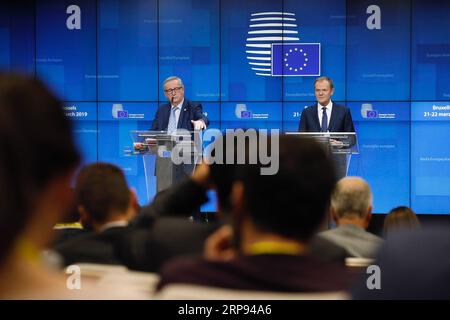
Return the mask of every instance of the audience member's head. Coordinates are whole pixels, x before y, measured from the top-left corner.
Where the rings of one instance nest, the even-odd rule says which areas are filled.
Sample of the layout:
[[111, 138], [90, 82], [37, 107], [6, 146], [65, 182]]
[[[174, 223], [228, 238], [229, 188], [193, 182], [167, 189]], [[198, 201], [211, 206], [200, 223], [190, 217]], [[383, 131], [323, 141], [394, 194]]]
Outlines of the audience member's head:
[[65, 215], [61, 217], [61, 218], [58, 222], [58, 224], [68, 224], [79, 223], [81, 218], [76, 204], [75, 201], [75, 196], [70, 208]]
[[395, 208], [391, 210], [385, 218], [384, 222], [383, 231], [385, 237], [394, 232], [401, 230], [411, 230], [420, 228], [420, 223], [415, 213], [409, 208], [405, 206], [401, 206]]
[[[0, 259], [4, 258], [17, 240], [17, 236], [27, 228], [29, 223], [41, 221], [40, 225], [53, 220], [61, 215], [70, 201], [70, 183], [71, 175], [79, 160], [79, 155], [73, 142], [70, 122], [65, 116], [60, 102], [53, 94], [49, 92], [41, 82], [24, 76], [1, 74], [0, 79], [0, 142], [2, 151], [0, 155], [0, 174], [1, 204]], [[50, 229], [57, 220], [49, 225]]]
[[[214, 143], [219, 148], [212, 151], [212, 156], [216, 157], [218, 151], [222, 152], [223, 158], [223, 162], [221, 163], [214, 162], [209, 167], [209, 176], [214, 189], [216, 191], [218, 203], [218, 213], [229, 213], [231, 210], [231, 190], [236, 174], [236, 169], [240, 166], [237, 162], [237, 140], [236, 136], [231, 134], [225, 135], [218, 137]], [[226, 156], [232, 154], [233, 154], [232, 163], [226, 163]]]
[[83, 225], [91, 226], [98, 231], [104, 225], [111, 222], [120, 221], [129, 221], [136, 215], [136, 198], [133, 192], [129, 188], [125, 177], [121, 169], [112, 164], [102, 163], [95, 163], [82, 168], [77, 178], [75, 189], [76, 199]]
[[[329, 204], [330, 196], [335, 184], [335, 174], [332, 163], [323, 147], [311, 139], [302, 138], [291, 136], [279, 136], [279, 171], [273, 175], [262, 175], [260, 169], [265, 166], [248, 164], [238, 168], [232, 190], [233, 217], [238, 237], [243, 237], [251, 230], [263, 234], [270, 234], [296, 241], [306, 243], [317, 229], [323, 219]], [[269, 139], [268, 147], [269, 153], [274, 152]], [[258, 152], [257, 148], [252, 148], [252, 152]]]
[[[0, 264], [8, 264], [13, 271], [13, 261], [27, 261], [31, 259], [29, 252], [37, 252], [48, 244], [52, 237], [52, 228], [69, 209], [73, 196], [70, 184], [73, 173], [79, 162], [79, 156], [72, 137], [71, 124], [65, 116], [61, 103], [41, 82], [30, 77], [0, 73], [0, 155]], [[8, 272], [8, 266], [2, 272]]]
[[230, 199], [231, 189], [234, 178], [234, 171], [235, 169], [233, 165], [221, 164], [223, 165], [213, 164], [210, 168], [210, 177], [214, 186], [214, 189], [217, 195], [218, 207], [218, 211], [221, 213], [225, 213], [231, 211], [230, 204], [231, 206]]
[[338, 181], [331, 197], [331, 213], [333, 218], [338, 226], [344, 224], [354, 224], [362, 227], [365, 229], [368, 227], [371, 217], [373, 196], [370, 187], [366, 181], [358, 177], [346, 177]]

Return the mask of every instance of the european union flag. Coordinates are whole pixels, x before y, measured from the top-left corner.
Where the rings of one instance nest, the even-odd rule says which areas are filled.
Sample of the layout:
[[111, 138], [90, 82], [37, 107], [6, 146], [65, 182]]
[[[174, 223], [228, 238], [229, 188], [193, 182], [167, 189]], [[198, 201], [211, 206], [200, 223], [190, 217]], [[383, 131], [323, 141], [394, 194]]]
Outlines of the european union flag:
[[128, 111], [124, 111], [120, 110], [121, 111], [117, 111], [117, 118], [128, 118]]
[[241, 118], [252, 118], [252, 112], [250, 111], [241, 111]]
[[377, 118], [378, 116], [378, 111], [374, 110], [367, 110], [366, 114], [367, 116], [367, 118]]
[[272, 44], [272, 76], [320, 76], [320, 43], [281, 43], [279, 44]]

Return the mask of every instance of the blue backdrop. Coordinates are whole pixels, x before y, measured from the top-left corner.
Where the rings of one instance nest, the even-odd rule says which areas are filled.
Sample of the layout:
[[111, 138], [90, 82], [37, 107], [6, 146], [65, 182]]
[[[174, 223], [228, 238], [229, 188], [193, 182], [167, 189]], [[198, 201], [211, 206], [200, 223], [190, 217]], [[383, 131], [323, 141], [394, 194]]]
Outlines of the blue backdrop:
[[[154, 181], [146, 184], [142, 160], [124, 153], [131, 145], [130, 130], [149, 128], [157, 106], [165, 100], [160, 84], [169, 75], [177, 75], [184, 79], [188, 99], [201, 102], [213, 128], [277, 128], [285, 131], [296, 131], [302, 109], [315, 101], [313, 86], [314, 76], [277, 76], [272, 74], [271, 66], [284, 61], [272, 61], [271, 46], [278, 43], [311, 43], [320, 45], [320, 73], [334, 78], [335, 90], [333, 100], [350, 106], [359, 139], [360, 154], [351, 158], [350, 175], [360, 175], [369, 181], [374, 191], [374, 212], [383, 213], [398, 205], [411, 206], [417, 213], [450, 214], [450, 58], [450, 3], [446, 1], [373, 0], [369, 1], [303, 0], [42, 0], [31, 1], [19, 0], [12, 3], [0, 2], [0, 69], [32, 73], [46, 82], [64, 99], [67, 115], [75, 121], [75, 136], [86, 163], [97, 161], [113, 162], [123, 168], [131, 186], [136, 189], [141, 203], [145, 203], [154, 192]], [[126, 111], [129, 117], [117, 117], [117, 110]], [[204, 210], [214, 210], [210, 203]]]

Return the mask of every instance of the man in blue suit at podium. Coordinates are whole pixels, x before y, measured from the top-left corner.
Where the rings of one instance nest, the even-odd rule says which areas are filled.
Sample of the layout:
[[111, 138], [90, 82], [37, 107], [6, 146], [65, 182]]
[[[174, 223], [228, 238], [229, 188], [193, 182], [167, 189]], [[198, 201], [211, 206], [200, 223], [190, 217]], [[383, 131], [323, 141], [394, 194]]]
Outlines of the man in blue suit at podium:
[[334, 88], [333, 81], [326, 76], [317, 78], [314, 83], [315, 95], [318, 103], [308, 107], [303, 110], [299, 126], [299, 132], [355, 132], [353, 123], [350, 111], [348, 107], [336, 104], [331, 101], [331, 97], [334, 92]]
[[[164, 95], [168, 99], [168, 103], [163, 104], [158, 107], [156, 114], [151, 127], [151, 131], [166, 131], [170, 135], [176, 135], [178, 129], [182, 129], [190, 131], [199, 131], [204, 129], [208, 126], [209, 121], [202, 111], [202, 105], [190, 101], [184, 97], [184, 86], [182, 81], [179, 77], [171, 76], [163, 82]], [[195, 167], [196, 158], [191, 158], [191, 163], [173, 164], [170, 157], [163, 157], [157, 156], [155, 166], [155, 174], [157, 177], [157, 191], [161, 191], [167, 188], [171, 185], [187, 176], [191, 175]], [[138, 143], [136, 148], [142, 150], [142, 144]]]
[[[317, 104], [307, 107], [302, 112], [299, 127], [299, 132], [355, 132], [355, 131], [349, 107], [338, 105], [331, 101], [331, 97], [334, 93], [334, 87], [332, 79], [325, 76], [316, 79], [314, 83], [315, 95], [317, 100]], [[346, 155], [338, 154], [340, 155], [333, 155], [334, 161], [336, 167], [338, 178], [346, 177], [347, 171], [347, 162]]]
[[196, 104], [184, 98], [184, 86], [182, 80], [177, 77], [173, 76], [166, 79], [163, 84], [164, 94], [168, 101], [170, 102], [159, 106], [152, 124], [151, 131], [168, 131], [169, 135], [178, 129], [184, 129], [190, 131], [205, 129], [210, 121], [203, 114], [201, 104]]

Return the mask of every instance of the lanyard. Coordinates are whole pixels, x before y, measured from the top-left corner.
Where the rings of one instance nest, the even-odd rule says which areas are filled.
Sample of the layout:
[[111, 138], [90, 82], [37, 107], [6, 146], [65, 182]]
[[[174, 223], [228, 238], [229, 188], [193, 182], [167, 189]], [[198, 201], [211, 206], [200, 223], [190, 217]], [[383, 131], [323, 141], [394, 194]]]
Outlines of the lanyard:
[[279, 242], [271, 241], [264, 241], [262, 242], [258, 242], [253, 244], [250, 248], [250, 254], [254, 255], [265, 254], [278, 254], [295, 255], [299, 255], [302, 251], [301, 245], [294, 243]]

